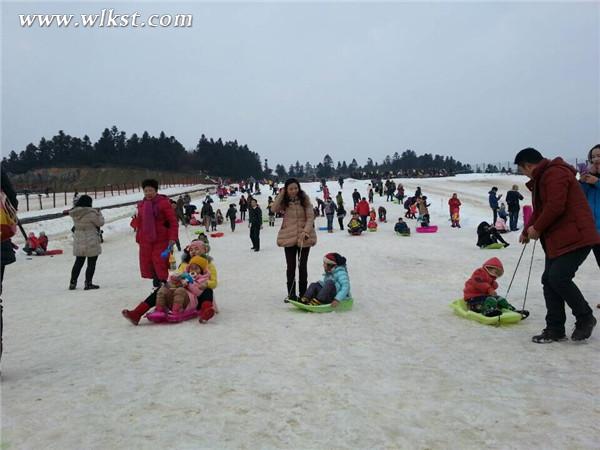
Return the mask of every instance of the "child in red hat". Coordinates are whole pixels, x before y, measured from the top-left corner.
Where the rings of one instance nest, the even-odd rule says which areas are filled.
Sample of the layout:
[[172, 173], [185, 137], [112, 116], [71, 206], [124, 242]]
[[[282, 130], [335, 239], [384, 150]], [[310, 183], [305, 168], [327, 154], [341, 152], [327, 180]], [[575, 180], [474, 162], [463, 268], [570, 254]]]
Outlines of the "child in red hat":
[[463, 293], [464, 299], [470, 310], [477, 312], [485, 316], [490, 317], [501, 315], [503, 309], [519, 312], [526, 318], [529, 314], [528, 310], [518, 311], [504, 298], [498, 295], [496, 291], [498, 284], [496, 279], [502, 276], [504, 271], [501, 261], [495, 257], [486, 261], [483, 266], [475, 270], [470, 278], [466, 281]]

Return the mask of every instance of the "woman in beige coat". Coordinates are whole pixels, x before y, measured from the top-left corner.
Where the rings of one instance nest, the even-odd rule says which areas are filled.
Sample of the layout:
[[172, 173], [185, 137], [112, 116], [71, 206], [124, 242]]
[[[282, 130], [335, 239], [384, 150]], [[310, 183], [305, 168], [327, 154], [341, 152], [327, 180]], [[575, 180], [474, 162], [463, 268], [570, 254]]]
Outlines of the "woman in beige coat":
[[95, 271], [96, 261], [101, 252], [100, 226], [104, 225], [104, 218], [99, 210], [92, 208], [92, 198], [86, 195], [82, 195], [78, 200], [77, 205], [68, 212], [73, 220], [74, 224], [73, 254], [76, 258], [72, 271], [69, 289], [74, 290], [77, 284], [77, 280], [86, 259], [88, 260], [85, 275], [85, 283], [84, 290], [97, 289], [100, 287], [91, 283]]
[[295, 282], [296, 264], [299, 257], [299, 278], [298, 282], [299, 292], [299, 297], [303, 296], [307, 288], [307, 264], [310, 248], [316, 244], [317, 238], [314, 226], [314, 214], [313, 207], [306, 193], [301, 190], [298, 180], [290, 177], [273, 202], [271, 209], [275, 213], [282, 212], [284, 216], [282, 224], [277, 237], [277, 246], [284, 247], [287, 266], [287, 281], [288, 299], [297, 300]]

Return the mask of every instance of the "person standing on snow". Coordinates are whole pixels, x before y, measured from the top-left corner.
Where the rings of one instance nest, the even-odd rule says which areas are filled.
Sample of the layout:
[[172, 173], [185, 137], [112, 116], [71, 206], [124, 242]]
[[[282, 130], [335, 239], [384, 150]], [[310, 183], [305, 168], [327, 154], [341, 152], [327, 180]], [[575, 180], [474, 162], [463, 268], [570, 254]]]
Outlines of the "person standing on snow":
[[520, 236], [520, 242], [525, 244], [532, 240], [540, 239], [546, 256], [542, 279], [543, 291], [547, 310], [546, 319], [546, 327], [541, 334], [532, 337], [534, 343], [547, 343], [566, 340], [565, 329], [565, 302], [569, 305], [576, 320], [575, 329], [572, 334], [571, 339], [577, 341], [589, 338], [596, 323], [592, 310], [573, 280], [578, 269], [590, 253], [592, 246], [600, 245], [600, 236], [597, 231], [593, 216], [586, 198], [575, 177], [576, 171], [560, 157], [553, 160], [546, 159], [534, 148], [525, 148], [517, 154], [514, 162], [522, 173], [531, 178], [527, 185], [533, 196], [533, 215]]
[[[600, 233], [600, 144], [595, 146], [589, 151], [588, 155], [589, 171], [581, 175], [580, 180], [580, 184], [585, 194], [593, 214], [597, 231]], [[595, 245], [592, 249], [598, 266], [600, 267], [600, 245]], [[598, 306], [600, 309], [600, 304]]]
[[518, 221], [520, 209], [520, 203], [524, 198], [520, 192], [518, 192], [518, 185], [513, 185], [511, 190], [507, 192], [506, 197], [506, 203], [508, 207], [509, 219], [509, 225], [510, 231], [518, 231]]
[[258, 205], [257, 200], [253, 198], [250, 203], [249, 216], [249, 221], [250, 237], [253, 247], [250, 249], [256, 252], [260, 251], [260, 231], [262, 228], [262, 211]]
[[493, 219], [492, 224], [495, 224], [497, 220], [497, 216], [499, 207], [499, 200], [501, 199], [502, 195], [497, 195], [498, 188], [496, 187], [492, 187], [488, 194], [489, 194], [488, 201], [489, 199], [489, 205], [493, 212]]
[[283, 213], [283, 221], [277, 237], [277, 245], [284, 248], [287, 268], [286, 272], [288, 299], [297, 301], [295, 278], [296, 264], [299, 257], [299, 269], [298, 292], [301, 298], [307, 290], [308, 276], [307, 265], [310, 247], [316, 245], [317, 237], [314, 226], [314, 214], [313, 207], [308, 196], [301, 188], [297, 179], [291, 178], [285, 181], [284, 186], [274, 200], [272, 207], [273, 211]]

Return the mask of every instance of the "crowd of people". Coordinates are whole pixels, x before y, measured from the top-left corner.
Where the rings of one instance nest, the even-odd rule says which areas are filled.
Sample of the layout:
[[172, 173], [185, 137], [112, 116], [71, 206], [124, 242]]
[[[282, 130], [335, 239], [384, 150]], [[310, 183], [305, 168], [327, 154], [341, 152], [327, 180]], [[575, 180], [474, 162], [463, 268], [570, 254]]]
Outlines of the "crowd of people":
[[[317, 244], [315, 217], [326, 216], [326, 231], [333, 234], [336, 217], [341, 232], [345, 229], [352, 235], [359, 235], [367, 230], [376, 231], [379, 224], [388, 222], [385, 202], [395, 202], [404, 206], [405, 214], [393, 224], [394, 233], [410, 237], [410, 228], [405, 220], [417, 220], [423, 228], [430, 225], [430, 203], [419, 186], [413, 196], [406, 196], [404, 186], [392, 180], [372, 180], [363, 196], [356, 188], [351, 194], [352, 206], [347, 212], [343, 194], [343, 178], [338, 179], [340, 189], [334, 199], [325, 179], [321, 184], [321, 196], [314, 206], [298, 180], [289, 178], [280, 189], [275, 182], [267, 187], [274, 194], [267, 199], [265, 217], [256, 196], [260, 195], [260, 183], [251, 179], [234, 189], [219, 187], [217, 196], [222, 203], [239, 194], [239, 201], [230, 204], [224, 216], [207, 193], [199, 212], [187, 193], [174, 200], [160, 193], [158, 181], [150, 179], [142, 183], [144, 197], [138, 204], [132, 222], [138, 247], [140, 276], [152, 282], [153, 290], [147, 298], [131, 310], [122, 310], [123, 316], [136, 326], [145, 313], [152, 322], [178, 322], [196, 317], [202, 322], [210, 320], [218, 310], [216, 305], [217, 271], [206, 234], [202, 233], [182, 249], [179, 240], [179, 226], [203, 225], [208, 233], [228, 221], [233, 233], [237, 224], [247, 222], [253, 252], [261, 251], [260, 233], [265, 223], [274, 228], [277, 217], [282, 218], [276, 241], [277, 246], [282, 247], [286, 264], [286, 301], [297, 301], [310, 305], [329, 304], [334, 307], [350, 297], [350, 282], [346, 258], [338, 253], [327, 253], [323, 258], [324, 275], [322, 279], [309, 285], [307, 265], [311, 249]], [[533, 214], [523, 225], [519, 241], [525, 245], [541, 239], [545, 260], [542, 283], [547, 312], [545, 329], [532, 340], [540, 344], [565, 340], [565, 303], [577, 318], [572, 340], [588, 339], [596, 323], [592, 310], [573, 280], [578, 268], [592, 251], [600, 268], [600, 144], [589, 150], [587, 169], [579, 173], [560, 158], [549, 160], [530, 147], [516, 154], [515, 163], [530, 180], [527, 184], [533, 199]], [[74, 205], [67, 213], [73, 219], [73, 265], [68, 289], [76, 290], [79, 276], [86, 263], [84, 290], [100, 289], [93, 281], [97, 261], [102, 252], [103, 215], [88, 195], [77, 195]], [[501, 233], [519, 231], [519, 215], [524, 197], [516, 184], [503, 196], [494, 185], [487, 194], [492, 216], [492, 223], [482, 222], [477, 228], [477, 245], [483, 248], [495, 244], [508, 247]], [[469, 309], [487, 316], [494, 316], [515, 308], [496, 294], [497, 280], [505, 271], [499, 259], [493, 258], [484, 263], [465, 284], [464, 299]], [[28, 254], [43, 254], [47, 249], [47, 236], [42, 232], [39, 236], [28, 234], [24, 251]], [[454, 192], [447, 200], [450, 227], [460, 228], [461, 199]], [[2, 208], [19, 207], [10, 183], [3, 172], [2, 177]], [[10, 239], [2, 234], [2, 280], [5, 267], [15, 261], [15, 248]], [[182, 263], [169, 274], [169, 260], [176, 246], [182, 253]], [[374, 196], [385, 197], [375, 211]], [[350, 219], [344, 228], [344, 220], [349, 213]]]

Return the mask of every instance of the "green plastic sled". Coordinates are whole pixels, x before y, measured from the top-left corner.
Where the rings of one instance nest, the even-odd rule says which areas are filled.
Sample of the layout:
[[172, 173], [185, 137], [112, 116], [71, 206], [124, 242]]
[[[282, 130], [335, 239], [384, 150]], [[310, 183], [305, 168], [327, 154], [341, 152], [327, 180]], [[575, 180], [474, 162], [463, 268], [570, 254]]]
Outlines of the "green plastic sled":
[[522, 320], [522, 315], [519, 313], [506, 309], [505, 308], [500, 316], [492, 317], [488, 317], [474, 311], [469, 310], [467, 305], [464, 299], [457, 299], [450, 304], [455, 313], [460, 316], [467, 319], [476, 321], [484, 324], [491, 325], [511, 324], [519, 322]]
[[410, 233], [403, 233], [395, 232], [395, 233], [397, 236], [410, 237]]
[[353, 299], [349, 298], [339, 302], [339, 303], [334, 309], [330, 304], [318, 305], [307, 305], [303, 303], [296, 301], [292, 300], [288, 300], [288, 302], [297, 308], [310, 312], [321, 313], [325, 313], [337, 311], [347, 311], [352, 309], [353, 305]]
[[494, 243], [492, 244], [487, 245], [489, 246], [481, 247], [483, 249], [501, 249], [505, 248], [503, 243]]

